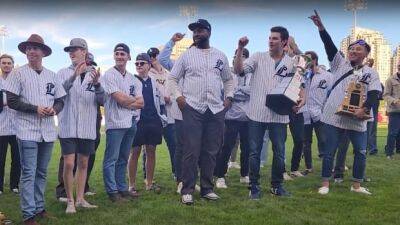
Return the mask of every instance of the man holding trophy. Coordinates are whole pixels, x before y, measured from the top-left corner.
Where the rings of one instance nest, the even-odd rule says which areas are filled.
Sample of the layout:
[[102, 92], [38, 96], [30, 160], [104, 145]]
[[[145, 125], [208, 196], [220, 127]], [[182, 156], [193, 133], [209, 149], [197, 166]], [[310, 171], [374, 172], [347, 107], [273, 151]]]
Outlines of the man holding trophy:
[[339, 144], [340, 137], [346, 132], [353, 145], [354, 150], [353, 181], [350, 191], [370, 195], [368, 189], [360, 186], [364, 176], [366, 164], [367, 127], [367, 119], [371, 118], [370, 113], [371, 106], [378, 101], [378, 95], [381, 91], [381, 86], [377, 72], [369, 66], [363, 66], [363, 62], [370, 52], [370, 46], [363, 40], [357, 40], [349, 45], [347, 59], [337, 49], [328, 33], [325, 29], [317, 12], [314, 13], [310, 18], [318, 28], [322, 40], [331, 66], [332, 78], [333, 85], [331, 86], [321, 119], [324, 124], [324, 131], [327, 138], [324, 148], [322, 168], [322, 187], [319, 188], [318, 193], [324, 195], [329, 193], [329, 180], [332, 174], [333, 158], [335, 152]]
[[[278, 113], [271, 108], [266, 106], [267, 97], [277, 86], [281, 84], [285, 77], [291, 76], [295, 62], [291, 57], [284, 53], [284, 48], [288, 41], [289, 34], [286, 28], [282, 27], [272, 27], [269, 39], [269, 52], [257, 52], [244, 62], [242, 58], [244, 47], [249, 43], [248, 37], [243, 37], [239, 40], [234, 67], [235, 74], [244, 75], [248, 73], [253, 73], [250, 83], [252, 90], [250, 94], [250, 100], [247, 115], [250, 119], [249, 124], [249, 145], [250, 151], [249, 156], [250, 176], [250, 189], [249, 198], [252, 200], [259, 200], [261, 195], [259, 184], [260, 157], [263, 141], [264, 133], [268, 128], [274, 154], [271, 173], [271, 186], [270, 193], [276, 196], [286, 196], [290, 194], [282, 187], [283, 180], [285, 151], [285, 144], [287, 133], [286, 128], [289, 121], [288, 115]], [[300, 100], [298, 106], [304, 105], [304, 101]], [[293, 105], [285, 108], [291, 109]], [[296, 88], [300, 91], [300, 85]]]

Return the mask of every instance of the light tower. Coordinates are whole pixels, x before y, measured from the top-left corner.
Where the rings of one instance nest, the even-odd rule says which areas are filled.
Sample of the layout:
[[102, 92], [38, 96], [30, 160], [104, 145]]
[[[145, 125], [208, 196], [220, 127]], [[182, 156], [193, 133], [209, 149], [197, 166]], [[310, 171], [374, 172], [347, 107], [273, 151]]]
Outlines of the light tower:
[[354, 12], [353, 13], [353, 30], [352, 41], [355, 41], [356, 39], [357, 18], [357, 10], [367, 9], [367, 0], [345, 0], [345, 10]]
[[[180, 15], [186, 18], [187, 22], [186, 24], [188, 24], [192, 22], [197, 14], [198, 8], [197, 6], [193, 5], [182, 5], [180, 6], [179, 7], [180, 11]], [[192, 32], [187, 32], [190, 33]]]
[[0, 29], [1, 45], [0, 54], [4, 54], [5, 52], [5, 37], [8, 36], [8, 32], [6, 26], [4, 25], [0, 25]]

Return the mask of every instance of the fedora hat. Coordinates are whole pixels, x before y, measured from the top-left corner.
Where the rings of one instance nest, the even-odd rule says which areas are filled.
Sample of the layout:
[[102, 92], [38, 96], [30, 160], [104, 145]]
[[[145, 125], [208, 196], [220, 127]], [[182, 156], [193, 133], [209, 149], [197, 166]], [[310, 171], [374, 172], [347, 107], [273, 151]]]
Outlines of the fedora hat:
[[41, 48], [45, 56], [45, 57], [49, 56], [52, 52], [51, 48], [44, 44], [44, 41], [42, 37], [36, 34], [32, 34], [28, 39], [27, 41], [23, 42], [21, 42], [18, 46], [18, 48], [21, 52], [25, 54], [26, 52], [26, 47], [29, 45], [37, 46], [37, 47]]

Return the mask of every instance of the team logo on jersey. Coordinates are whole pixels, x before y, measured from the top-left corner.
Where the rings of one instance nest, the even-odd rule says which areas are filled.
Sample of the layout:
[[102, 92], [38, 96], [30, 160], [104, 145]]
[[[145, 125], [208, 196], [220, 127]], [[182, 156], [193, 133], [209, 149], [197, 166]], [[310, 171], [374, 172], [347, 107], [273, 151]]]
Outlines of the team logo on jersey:
[[213, 67], [216, 69], [217, 69], [221, 72], [223, 69], [224, 64], [222, 60], [220, 59], [218, 59], [215, 66]]
[[88, 83], [86, 89], [86, 91], [95, 92], [95, 89], [93, 83]]
[[129, 95], [134, 96], [135, 96], [135, 86], [133, 85], [131, 85], [129, 89]]
[[369, 84], [371, 79], [371, 73], [365, 73], [365, 75], [364, 73], [359, 81], [360, 82], [365, 84]]
[[325, 89], [328, 87], [326, 80], [321, 80], [318, 85], [318, 88]]
[[46, 95], [50, 95], [53, 96], [55, 95], [54, 91], [55, 93], [55, 85], [52, 83], [47, 83], [46, 86]]
[[167, 81], [164, 79], [156, 79], [156, 82], [160, 83], [158, 84], [165, 85], [163, 84]]
[[286, 77], [287, 74], [283, 72], [287, 71], [287, 68], [284, 64], [283, 66], [279, 68], [275, 75], [283, 77]]

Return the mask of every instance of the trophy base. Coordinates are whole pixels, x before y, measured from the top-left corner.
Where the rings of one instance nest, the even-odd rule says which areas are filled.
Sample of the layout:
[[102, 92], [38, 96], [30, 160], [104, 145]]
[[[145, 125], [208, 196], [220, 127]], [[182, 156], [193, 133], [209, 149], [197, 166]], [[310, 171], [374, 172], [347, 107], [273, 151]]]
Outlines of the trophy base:
[[348, 110], [341, 109], [339, 110], [334, 114], [340, 115], [352, 117], [360, 120], [367, 120], [372, 118], [373, 117], [369, 115], [365, 115], [363, 118], [359, 118], [354, 115], [354, 111], [350, 110], [352, 111]]
[[284, 95], [280, 94], [268, 94], [266, 98], [266, 106], [270, 108], [271, 110], [280, 115], [289, 115], [292, 111], [292, 109], [295, 104], [292, 100]]

